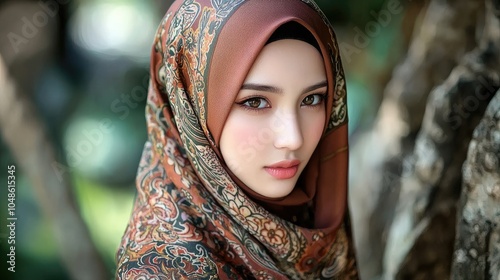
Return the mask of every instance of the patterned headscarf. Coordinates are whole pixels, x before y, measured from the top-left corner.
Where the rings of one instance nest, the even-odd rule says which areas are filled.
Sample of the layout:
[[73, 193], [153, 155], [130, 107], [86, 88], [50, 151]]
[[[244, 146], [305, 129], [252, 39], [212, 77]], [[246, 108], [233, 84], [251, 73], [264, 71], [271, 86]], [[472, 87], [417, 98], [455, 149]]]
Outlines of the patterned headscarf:
[[[163, 20], [157, 32], [151, 56], [151, 80], [146, 110], [149, 137], [145, 145], [137, 176], [137, 195], [132, 215], [117, 254], [117, 279], [357, 279], [347, 208], [347, 177], [348, 155], [346, 93], [344, 77], [335, 36], [326, 18], [311, 0], [178, 0], [173, 3]], [[282, 200], [271, 200], [253, 193], [231, 174], [224, 162], [218, 145], [225, 121], [246, 76], [257, 56], [275, 30], [284, 24], [292, 21], [304, 26], [317, 40], [324, 61], [328, 85], [328, 95], [326, 106], [327, 120], [322, 137], [293, 192]], [[284, 213], [296, 207], [314, 213], [309, 227], [291, 220]]]

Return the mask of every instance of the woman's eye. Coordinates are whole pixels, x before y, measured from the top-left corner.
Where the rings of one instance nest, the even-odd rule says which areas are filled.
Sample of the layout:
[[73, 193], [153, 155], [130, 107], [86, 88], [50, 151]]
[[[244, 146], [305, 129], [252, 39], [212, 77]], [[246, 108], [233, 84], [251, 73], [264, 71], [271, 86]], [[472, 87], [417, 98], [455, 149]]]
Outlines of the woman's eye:
[[253, 98], [248, 99], [241, 103], [241, 105], [254, 109], [259, 109], [268, 108], [269, 106], [268, 102], [263, 98], [257, 97]]
[[304, 98], [301, 105], [306, 106], [312, 106], [320, 104], [324, 99], [324, 95], [322, 94], [313, 94]]

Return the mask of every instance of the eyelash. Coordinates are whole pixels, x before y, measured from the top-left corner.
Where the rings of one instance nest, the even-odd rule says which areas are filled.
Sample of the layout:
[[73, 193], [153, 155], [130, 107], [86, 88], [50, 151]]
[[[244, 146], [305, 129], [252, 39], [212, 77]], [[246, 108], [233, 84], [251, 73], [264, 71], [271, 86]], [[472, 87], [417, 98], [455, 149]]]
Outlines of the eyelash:
[[[240, 102], [237, 102], [238, 105], [247, 110], [255, 111], [259, 111], [265, 109], [270, 108], [269, 102], [265, 97], [257, 96], [252, 96], [252, 97], [245, 99]], [[246, 104], [249, 102], [254, 100], [261, 100], [261, 102], [263, 101], [267, 103], [267, 107], [261, 108], [255, 108]]]
[[[270, 108], [270, 106], [269, 102], [265, 97], [259, 96], [253, 96], [251, 97], [235, 103], [237, 104], [243, 108], [243, 109], [253, 111], [259, 111]], [[309, 95], [305, 97], [301, 103], [301, 107], [305, 106], [306, 107], [315, 107], [319, 106], [324, 103], [324, 102], [327, 98], [327, 93], [315, 93]], [[247, 103], [254, 100], [259, 100], [263, 101], [267, 103], [267, 106], [262, 108], [255, 108], [245, 103]], [[320, 99], [316, 104], [308, 105], [303, 105], [302, 103], [306, 98], [310, 97], [314, 97], [316, 96], [320, 98]]]
[[[311, 105], [303, 105], [306, 106], [311, 107], [315, 107], [319, 106], [324, 103], [325, 99], [326, 101], [327, 94], [325, 93], [314, 93], [316, 94], [312, 94], [305, 97], [303, 101], [307, 98], [316, 96], [321, 99], [315, 104]], [[302, 103], [301, 104], [302, 106]]]

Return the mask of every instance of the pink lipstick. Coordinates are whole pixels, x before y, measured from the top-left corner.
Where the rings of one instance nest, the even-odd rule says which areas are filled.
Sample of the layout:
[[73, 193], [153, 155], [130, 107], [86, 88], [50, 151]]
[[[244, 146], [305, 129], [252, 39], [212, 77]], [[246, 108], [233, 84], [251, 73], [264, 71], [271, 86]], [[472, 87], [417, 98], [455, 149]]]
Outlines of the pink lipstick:
[[298, 170], [298, 165], [299, 167], [300, 161], [298, 160], [285, 160], [276, 163], [269, 166], [265, 166], [264, 169], [272, 176], [277, 179], [289, 179], [295, 176]]

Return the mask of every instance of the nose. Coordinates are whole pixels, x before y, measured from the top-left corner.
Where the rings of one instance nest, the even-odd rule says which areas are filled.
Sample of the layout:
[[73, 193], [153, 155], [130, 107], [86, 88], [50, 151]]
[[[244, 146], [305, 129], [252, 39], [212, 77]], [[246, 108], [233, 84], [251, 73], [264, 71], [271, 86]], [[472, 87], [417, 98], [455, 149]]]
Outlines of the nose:
[[275, 126], [274, 146], [278, 149], [298, 150], [302, 146], [303, 142], [302, 127], [299, 118], [296, 114], [288, 114], [279, 116], [278, 121], [278, 125]]

